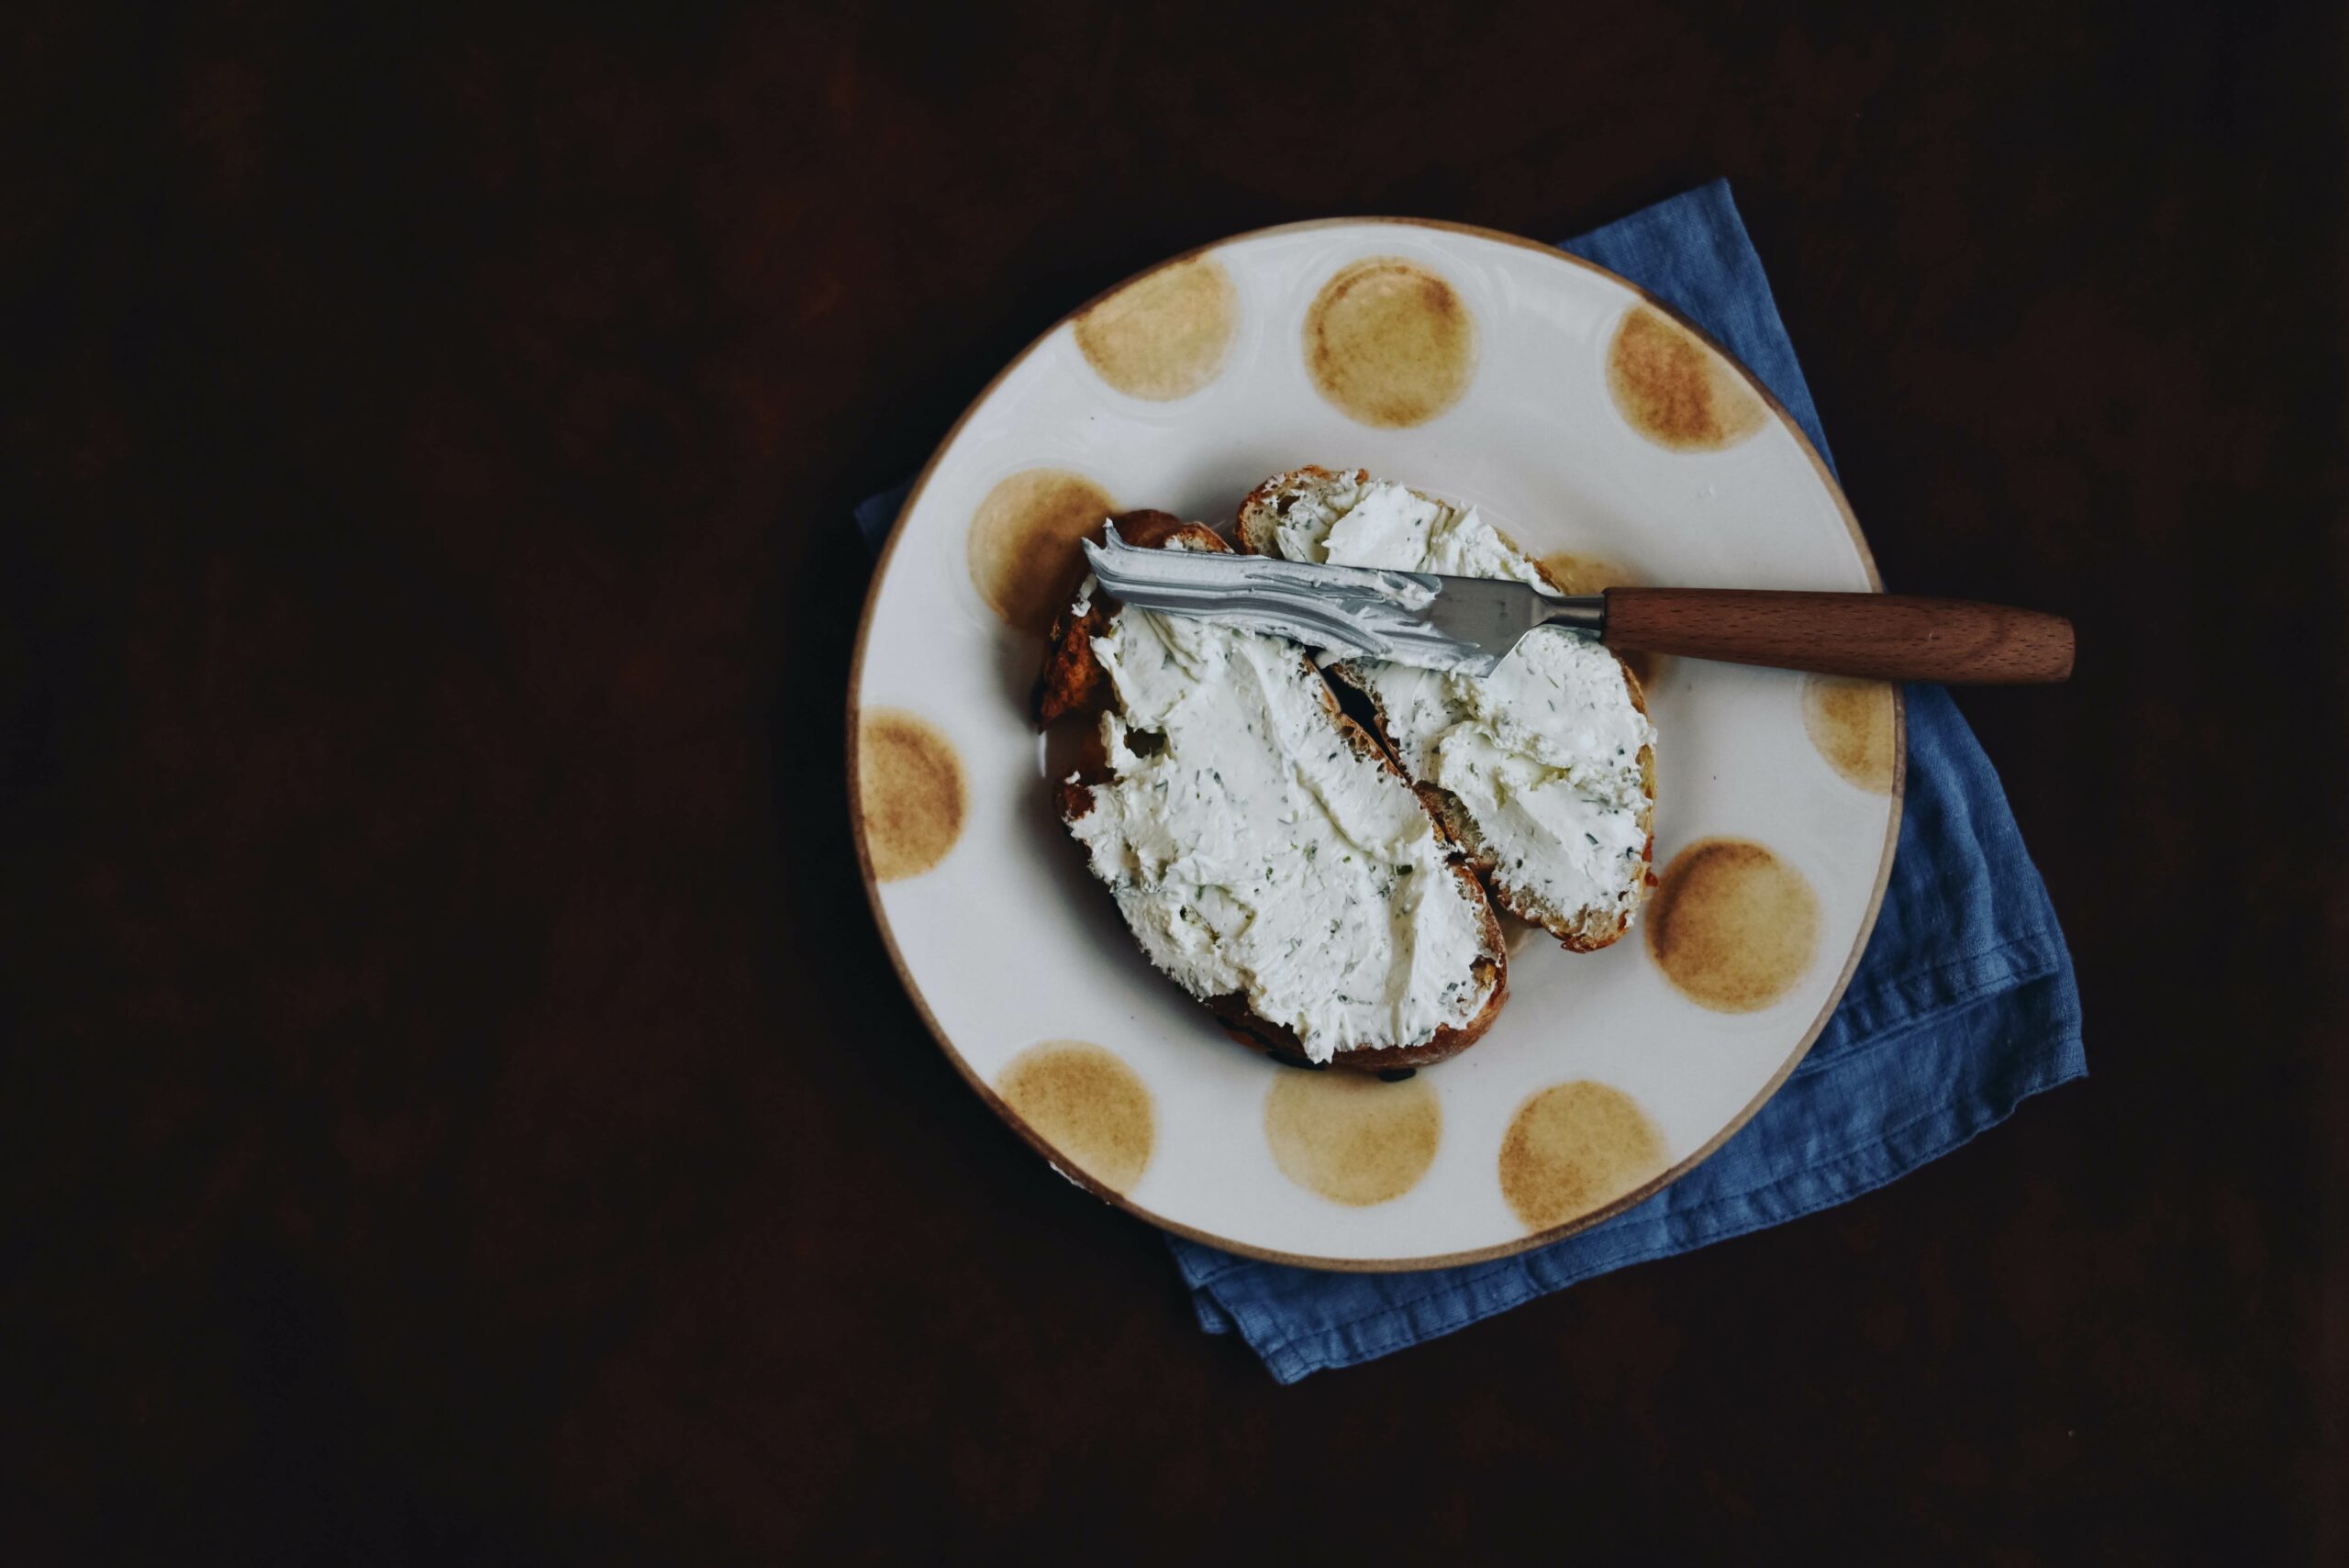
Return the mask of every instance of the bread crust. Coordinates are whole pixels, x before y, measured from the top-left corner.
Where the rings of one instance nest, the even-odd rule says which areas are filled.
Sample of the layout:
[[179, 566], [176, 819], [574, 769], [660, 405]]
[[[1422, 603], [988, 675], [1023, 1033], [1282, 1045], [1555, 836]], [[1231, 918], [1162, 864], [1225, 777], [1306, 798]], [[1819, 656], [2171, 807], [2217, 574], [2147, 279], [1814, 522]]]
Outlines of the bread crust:
[[[1379, 1073], [1431, 1065], [1456, 1055], [1482, 1038], [1497, 1018], [1507, 997], [1507, 945], [1485, 887], [1464, 859], [1451, 865], [1481, 915], [1484, 951], [1474, 968], [1480, 982], [1489, 978], [1492, 988], [1483, 1009], [1464, 1026], [1442, 1026], [1423, 1044], [1342, 1051], [1327, 1064], [1310, 1063], [1295, 1031], [1255, 1014], [1240, 993], [1205, 1000], [1228, 1036], [1252, 1050], [1294, 1065]], [[1080, 820], [1093, 809], [1093, 788], [1112, 777], [1097, 721], [1116, 699], [1113, 688], [1090, 647], [1119, 603], [1097, 587], [1083, 613], [1064, 609], [1053, 626], [1035, 689], [1035, 711], [1040, 728], [1074, 717], [1089, 724], [1074, 773], [1052, 784], [1055, 807], [1065, 824]], [[1205, 524], [1184, 521], [1162, 511], [1137, 511], [1109, 518], [1126, 542], [1147, 548], [1175, 547], [1226, 552], [1233, 547]], [[1342, 710], [1326, 680], [1300, 651], [1298, 662], [1314, 676], [1320, 699], [1350, 749], [1408, 784], [1409, 780], [1386, 745]], [[1413, 787], [1439, 838], [1458, 856], [1462, 847], [1418, 785]]]
[[[1644, 799], [1638, 819], [1642, 837], [1641, 880], [1630, 906], [1619, 911], [1547, 909], [1528, 893], [1508, 884], [1470, 814], [1455, 795], [1431, 782], [1413, 780], [1423, 800], [1475, 864], [1494, 903], [1547, 931], [1570, 951], [1596, 951], [1622, 940], [1655, 886], [1653, 819], [1656, 791], [1653, 747], [1650, 744], [1638, 753]], [[1234, 529], [1242, 552], [1275, 556], [1280, 494], [1301, 486], [1349, 478], [1358, 484], [1371, 481], [1367, 470], [1344, 471], [1308, 465], [1269, 477], [1242, 500]], [[1328, 666], [1324, 675], [1360, 695], [1375, 718], [1378, 739], [1399, 765], [1400, 751], [1394, 741], [1386, 715], [1372, 688], [1348, 661]], [[1633, 706], [1645, 717], [1648, 710], [1644, 691], [1631, 668], [1616, 657]], [[1536, 560], [1535, 569], [1553, 590], [1565, 591]], [[1502, 540], [1523, 556], [1528, 553], [1504, 535]]]
[[[1092, 652], [1092, 639], [1108, 618], [1100, 606], [1116, 603], [1097, 591], [1085, 613], [1078, 616], [1070, 606], [1060, 608], [1048, 636], [1045, 657], [1034, 690], [1032, 706], [1038, 728], [1046, 728], [1073, 713], [1097, 717], [1111, 700], [1108, 683]], [[1203, 523], [1189, 523], [1163, 511], [1143, 509], [1119, 514], [1108, 519], [1127, 543], [1142, 548], [1162, 548], [1178, 540], [1194, 549], [1228, 550], [1230, 546]]]

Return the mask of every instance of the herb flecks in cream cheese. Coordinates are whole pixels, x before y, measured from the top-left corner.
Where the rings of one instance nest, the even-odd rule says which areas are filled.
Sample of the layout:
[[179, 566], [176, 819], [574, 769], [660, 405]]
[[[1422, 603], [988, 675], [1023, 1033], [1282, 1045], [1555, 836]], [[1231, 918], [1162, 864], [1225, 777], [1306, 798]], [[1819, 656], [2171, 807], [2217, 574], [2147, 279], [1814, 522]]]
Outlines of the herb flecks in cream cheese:
[[[1620, 664], [1605, 648], [1563, 628], [1540, 628], [1525, 637], [1490, 676], [1435, 672], [1367, 660], [1351, 664], [1377, 703], [1406, 769], [1457, 795], [1475, 822], [1508, 902], [1562, 911], [1622, 912], [1637, 906], [1645, 874], [1642, 749], [1653, 745], [1654, 729], [1633, 704]], [[1542, 583], [1538, 569], [1469, 507], [1459, 508], [1417, 495], [1403, 485], [1345, 475], [1287, 494], [1277, 532], [1279, 551], [1288, 559]]]
[[1486, 908], [1452, 868], [1451, 853], [1408, 783], [1353, 747], [1323, 699], [1323, 684], [1294, 645], [1260, 634], [1125, 607], [1092, 644], [1119, 698], [1101, 724], [1111, 779], [1092, 788], [1092, 807], [1070, 825], [1150, 959], [1201, 999], [1240, 993], [1258, 1016], [1292, 1029], [1315, 1062], [1350, 1049], [1425, 1044], [1442, 1026], [1464, 1027], [1483, 1010], [1494, 984]]

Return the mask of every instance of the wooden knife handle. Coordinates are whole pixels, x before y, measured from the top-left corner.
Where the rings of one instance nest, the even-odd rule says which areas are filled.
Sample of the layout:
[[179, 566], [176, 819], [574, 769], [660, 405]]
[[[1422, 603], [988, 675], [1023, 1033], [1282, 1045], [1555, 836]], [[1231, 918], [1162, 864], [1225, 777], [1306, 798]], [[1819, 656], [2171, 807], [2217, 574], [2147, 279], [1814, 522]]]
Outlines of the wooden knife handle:
[[2074, 664], [2074, 629], [2065, 617], [2006, 606], [1952, 599], [1874, 594], [1616, 587], [1606, 592], [1605, 644], [1620, 651], [1647, 651], [1834, 674], [1976, 684], [2040, 684], [2065, 681]]

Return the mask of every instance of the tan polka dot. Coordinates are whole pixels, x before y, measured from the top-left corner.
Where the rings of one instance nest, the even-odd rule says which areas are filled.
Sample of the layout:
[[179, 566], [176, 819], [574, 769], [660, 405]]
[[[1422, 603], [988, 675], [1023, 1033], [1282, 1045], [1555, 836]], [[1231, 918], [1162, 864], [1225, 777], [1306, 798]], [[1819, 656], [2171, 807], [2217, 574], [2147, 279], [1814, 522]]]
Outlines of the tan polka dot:
[[1286, 1069], [1276, 1075], [1264, 1101], [1264, 1132], [1281, 1172], [1299, 1185], [1341, 1205], [1364, 1207], [1390, 1201], [1415, 1187], [1431, 1165], [1442, 1136], [1442, 1118], [1438, 1097], [1423, 1077], [1390, 1084], [1367, 1073], [1341, 1071], [1310, 1072]]
[[[1600, 556], [1560, 550], [1539, 558], [1539, 563], [1554, 585], [1568, 595], [1598, 595], [1611, 587], [1645, 585], [1644, 577]], [[1653, 691], [1670, 662], [1668, 656], [1640, 651], [1619, 653], [1618, 658], [1631, 670], [1644, 690]]]
[[965, 785], [953, 748], [944, 736], [921, 718], [901, 710], [880, 708], [864, 712], [859, 728], [858, 782], [860, 806], [874, 876], [884, 882], [917, 875], [939, 864], [959, 838], [966, 810]]
[[1078, 1041], [1046, 1041], [1023, 1051], [1006, 1068], [996, 1087], [1005, 1101], [1063, 1159], [1111, 1190], [1125, 1193], [1140, 1179], [1151, 1158], [1154, 1143], [1154, 1118], [1150, 1092], [1131, 1069], [1104, 1047]]
[[1819, 911], [1816, 895], [1799, 872], [1762, 845], [1734, 839], [1707, 839], [1686, 847], [1666, 867], [1647, 917], [1648, 949], [1669, 981], [1698, 1004], [1719, 1012], [1746, 1012], [1766, 1007], [1787, 991], [1810, 965], [1817, 947]]
[[1155, 271], [1086, 310], [1074, 324], [1076, 340], [1086, 360], [1108, 384], [1132, 396], [1160, 401], [1183, 398], [1207, 386], [1219, 374], [1237, 329], [1237, 296], [1228, 272], [1212, 258], [1202, 257]]
[[1641, 305], [1628, 314], [1615, 334], [1608, 356], [1609, 386], [1620, 411], [1636, 430], [1657, 444], [1678, 450], [1719, 450], [1736, 444], [1763, 426], [1768, 408], [1731, 364], [1702, 340], [1658, 310]]
[[1849, 783], [1876, 794], [1890, 794], [1895, 774], [1894, 698], [1891, 684], [1882, 682], [1815, 674], [1806, 677], [1803, 691], [1804, 721], [1809, 736], [1823, 758]]
[[1304, 346], [1309, 373], [1321, 394], [1349, 417], [1367, 426], [1390, 428], [1421, 425], [1457, 403], [1474, 376], [1476, 346], [1475, 325], [1467, 307], [1447, 280], [1413, 262], [1397, 258], [1371, 258], [1341, 269], [1321, 290], [1306, 315]]
[[967, 543], [969, 569], [975, 588], [1000, 617], [1018, 629], [1043, 635], [1085, 573], [1078, 541], [1120, 508], [1105, 489], [1081, 474], [1052, 469], [1032, 469], [1013, 474], [995, 486], [974, 515]]
[[1610, 587], [1641, 584], [1642, 578], [1602, 556], [1569, 550], [1559, 550], [1539, 557], [1539, 564], [1559, 591], [1571, 595], [1598, 594]]
[[1592, 1212], [1630, 1193], [1665, 1168], [1666, 1148], [1662, 1131], [1633, 1098], [1609, 1085], [1578, 1079], [1541, 1090], [1520, 1106], [1503, 1140], [1498, 1161], [1499, 1182], [1509, 1205], [1530, 1231], [1542, 1231]]

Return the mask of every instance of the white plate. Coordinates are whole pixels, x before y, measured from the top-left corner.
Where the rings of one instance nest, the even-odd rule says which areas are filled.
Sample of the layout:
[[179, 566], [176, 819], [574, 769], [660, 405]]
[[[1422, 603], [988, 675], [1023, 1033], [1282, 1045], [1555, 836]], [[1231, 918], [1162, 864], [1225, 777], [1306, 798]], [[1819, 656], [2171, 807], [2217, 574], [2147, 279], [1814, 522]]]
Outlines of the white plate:
[[1528, 550], [1612, 563], [1607, 580], [1687, 585], [1865, 590], [1881, 585], [1848, 505], [1803, 436], [1759, 385], [1620, 278], [1544, 246], [1486, 231], [1392, 220], [1341, 220], [1258, 231], [1162, 264], [1058, 324], [1015, 360], [962, 417], [918, 483], [876, 570], [850, 683], [850, 772], [860, 854], [884, 939], [918, 1008], [983, 1099], [1074, 1180], [1160, 1226], [1247, 1254], [1341, 1269], [1410, 1269], [1508, 1253], [1580, 1229], [1643, 1198], [1717, 1149], [1790, 1073], [1831, 1011], [1874, 924], [1900, 813], [1901, 716], [1895, 690], [1685, 660], [1664, 661], [1649, 691], [1658, 733], [1657, 897], [1630, 938], [1599, 954], [1571, 955], [1538, 935], [1513, 943], [1507, 1009], [1482, 1042], [1404, 1084], [1282, 1068], [1240, 1048], [1141, 956], [1051, 808], [1044, 751], [1026, 715], [1042, 640], [999, 615], [1051, 603], [1034, 570], [1068, 553], [1019, 546], [1096, 521], [1108, 500], [1228, 525], [1242, 495], [1269, 473], [1307, 463], [1354, 467], [1473, 504]]

